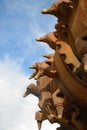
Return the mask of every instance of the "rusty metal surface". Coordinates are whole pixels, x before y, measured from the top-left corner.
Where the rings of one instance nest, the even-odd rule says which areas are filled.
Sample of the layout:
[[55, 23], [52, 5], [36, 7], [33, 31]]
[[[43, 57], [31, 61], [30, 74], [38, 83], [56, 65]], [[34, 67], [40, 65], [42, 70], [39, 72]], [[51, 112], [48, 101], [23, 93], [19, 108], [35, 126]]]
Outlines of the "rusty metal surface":
[[64, 85], [67, 92], [67, 93], [66, 97], [67, 95], [69, 99], [70, 97], [72, 101], [78, 103], [80, 105], [87, 107], [87, 85], [83, 83], [78, 79], [77, 78], [75, 74], [70, 71], [71, 70], [67, 68], [63, 60], [61, 59], [58, 48], [56, 48], [55, 61], [56, 66], [59, 73], [61, 79]]
[[84, 33], [86, 30], [87, 32], [87, 0], [79, 0], [79, 3], [78, 3], [76, 11], [74, 17], [70, 20], [72, 20], [72, 24], [70, 26], [72, 33], [75, 39], [77, 39], [77, 37], [78, 37]]

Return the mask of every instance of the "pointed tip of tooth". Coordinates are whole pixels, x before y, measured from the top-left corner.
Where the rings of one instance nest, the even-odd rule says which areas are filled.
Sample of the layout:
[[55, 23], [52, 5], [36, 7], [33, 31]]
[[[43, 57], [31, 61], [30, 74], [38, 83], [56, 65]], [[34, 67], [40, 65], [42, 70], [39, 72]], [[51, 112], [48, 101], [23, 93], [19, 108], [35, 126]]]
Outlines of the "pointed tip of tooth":
[[36, 75], [34, 79], [37, 80], [38, 79], [38, 75]]
[[26, 94], [24, 94], [23, 97], [26, 97]]
[[32, 79], [31, 75], [29, 78], [30, 79]]
[[37, 40], [35, 41], [40, 41], [40, 37], [39, 37], [35, 39]]
[[32, 66], [28, 67], [31, 69], [34, 67]]
[[41, 56], [46, 57], [46, 55], [44, 54]]
[[46, 8], [42, 10], [43, 15], [45, 12], [46, 14], [48, 10]]
[[28, 68], [32, 69], [35, 69], [36, 67], [36, 65], [31, 66]]

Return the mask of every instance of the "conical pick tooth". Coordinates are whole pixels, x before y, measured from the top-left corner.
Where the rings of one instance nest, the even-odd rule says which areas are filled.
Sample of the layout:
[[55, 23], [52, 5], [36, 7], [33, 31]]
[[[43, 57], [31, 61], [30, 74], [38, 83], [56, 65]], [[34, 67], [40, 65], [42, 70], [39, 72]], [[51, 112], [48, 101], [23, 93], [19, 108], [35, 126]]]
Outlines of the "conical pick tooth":
[[35, 39], [37, 40], [35, 41], [46, 42], [46, 37], [44, 36], [43, 37], [39, 37]]
[[36, 63], [28, 68], [33, 69], [37, 69], [37, 65], [38, 67], [37, 63]]
[[35, 76], [32, 75], [28, 78], [31, 79]]
[[30, 79], [35, 78], [33, 77], [37, 74], [33, 73], [29, 78]]
[[42, 10], [43, 15], [44, 14], [48, 12], [48, 10], [46, 8]]
[[39, 37], [35, 39], [37, 40], [35, 41], [40, 41], [41, 38]]
[[41, 55], [46, 58], [50, 58], [45, 54]]
[[23, 95], [23, 97], [24, 97], [28, 96], [26, 94], [26, 91]]
[[37, 80], [39, 77], [37, 74], [34, 79]]
[[32, 66], [28, 67], [31, 69], [34, 69], [34, 67]]
[[43, 57], [45, 57], [45, 54], [42, 54]]
[[29, 79], [32, 79], [34, 77], [33, 73], [30, 77], [29, 75]]
[[35, 78], [34, 77], [37, 73], [36, 69], [31, 76], [30, 75], [29, 79]]

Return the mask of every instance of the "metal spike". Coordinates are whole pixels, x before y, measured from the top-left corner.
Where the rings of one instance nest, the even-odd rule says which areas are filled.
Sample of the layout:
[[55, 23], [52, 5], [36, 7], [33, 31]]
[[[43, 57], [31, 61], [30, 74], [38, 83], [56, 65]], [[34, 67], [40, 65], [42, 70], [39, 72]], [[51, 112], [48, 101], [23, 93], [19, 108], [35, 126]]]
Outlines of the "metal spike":
[[34, 79], [37, 80], [39, 77], [37, 74]]
[[31, 76], [28, 78], [30, 79], [34, 78], [35, 74], [36, 76], [37, 71], [35, 70]]
[[31, 69], [33, 69], [33, 66], [28, 67]]
[[45, 54], [42, 54], [43, 57], [46, 57]]
[[35, 39], [37, 40], [35, 41], [40, 41], [40, 37], [39, 37]]
[[37, 63], [36, 63], [28, 68], [32, 69], [36, 69], [37, 67]]
[[46, 8], [42, 10], [43, 15], [44, 14], [48, 12], [48, 10]]
[[50, 58], [49, 54], [45, 54], [43, 55], [42, 56], [49, 59]]
[[28, 96], [26, 94], [26, 91], [23, 95], [23, 97], [24, 97]]

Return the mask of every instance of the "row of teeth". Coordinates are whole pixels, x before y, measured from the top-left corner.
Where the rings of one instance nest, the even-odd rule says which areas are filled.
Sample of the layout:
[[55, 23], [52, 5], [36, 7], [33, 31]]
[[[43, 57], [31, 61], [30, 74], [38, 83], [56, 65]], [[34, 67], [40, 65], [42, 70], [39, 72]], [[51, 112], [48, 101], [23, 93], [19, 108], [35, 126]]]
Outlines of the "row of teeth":
[[[77, 71], [76, 70], [80, 65], [80, 63], [75, 56], [71, 48], [67, 43], [63, 42], [57, 42], [57, 46], [59, 46], [60, 44], [59, 51], [59, 52], [61, 56], [64, 55], [65, 56], [64, 61], [67, 65], [71, 65], [72, 63], [73, 67], [73, 71]], [[50, 8], [46, 8], [42, 10], [42, 12], [43, 14], [48, 13], [49, 9]], [[61, 0], [61, 1], [66, 3], [73, 2], [71, 0]], [[41, 41], [41, 37], [37, 37], [39, 38], [36, 38], [37, 41]], [[73, 9], [73, 6], [72, 5], [68, 6]], [[61, 25], [63, 26], [64, 29], [65, 27], [65, 25]], [[35, 75], [36, 72], [35, 71], [33, 75]], [[43, 39], [42, 42], [44, 42]]]

